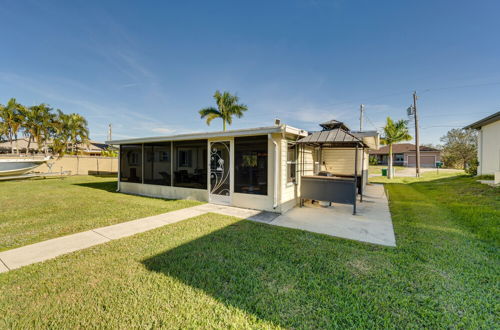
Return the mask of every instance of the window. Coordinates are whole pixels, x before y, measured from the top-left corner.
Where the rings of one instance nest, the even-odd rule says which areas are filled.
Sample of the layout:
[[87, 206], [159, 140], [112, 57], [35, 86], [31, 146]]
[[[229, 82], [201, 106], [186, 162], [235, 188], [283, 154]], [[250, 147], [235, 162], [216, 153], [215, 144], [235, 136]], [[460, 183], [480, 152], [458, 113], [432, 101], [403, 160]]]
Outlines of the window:
[[162, 185], [171, 186], [171, 164], [170, 162], [171, 142], [166, 142], [162, 143], [144, 144], [144, 151], [145, 156], [144, 161], [144, 183], [149, 184]]
[[267, 195], [267, 183], [268, 179], [267, 175], [268, 165], [268, 140], [267, 136], [256, 136], [254, 137], [236, 137], [234, 141], [235, 151], [235, 181], [234, 188], [235, 192], [252, 194]]
[[184, 150], [180, 149], [178, 152], [179, 156], [178, 160], [178, 166], [181, 167], [192, 167], [192, 150], [188, 149]]
[[142, 183], [142, 144], [137, 144], [133, 145], [120, 145], [120, 181], [127, 182]]
[[402, 154], [395, 154], [394, 157], [394, 162], [404, 162], [404, 155]]
[[173, 142], [174, 156], [174, 186], [179, 187], [202, 189], [207, 189], [207, 140], [195, 140], [193, 141], [179, 141]]
[[292, 142], [288, 142], [287, 145], [287, 182], [296, 182], [296, 173], [297, 155], [297, 151], [296, 144]]

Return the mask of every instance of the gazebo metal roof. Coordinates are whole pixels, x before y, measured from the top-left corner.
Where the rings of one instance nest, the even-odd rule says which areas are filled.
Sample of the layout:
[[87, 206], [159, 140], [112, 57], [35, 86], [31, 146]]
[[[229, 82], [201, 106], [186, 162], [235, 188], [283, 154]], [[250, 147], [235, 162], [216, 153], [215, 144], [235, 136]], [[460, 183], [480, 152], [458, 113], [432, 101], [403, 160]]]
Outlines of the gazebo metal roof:
[[345, 131], [349, 131], [349, 128], [342, 122], [335, 120], [329, 120], [329, 121], [319, 124], [323, 129], [324, 130], [331, 130], [339, 128], [345, 130]]
[[326, 145], [334, 147], [367, 147], [363, 141], [352, 134], [340, 128], [335, 129], [315, 132], [297, 141], [297, 143], [302, 144], [315, 145], [317, 146], [322, 145]]

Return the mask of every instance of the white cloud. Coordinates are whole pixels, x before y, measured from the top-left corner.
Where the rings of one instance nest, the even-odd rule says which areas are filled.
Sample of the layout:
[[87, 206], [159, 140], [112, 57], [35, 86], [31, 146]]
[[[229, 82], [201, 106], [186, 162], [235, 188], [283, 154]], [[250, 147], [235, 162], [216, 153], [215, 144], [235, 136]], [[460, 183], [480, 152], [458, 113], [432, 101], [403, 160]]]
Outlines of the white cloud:
[[151, 131], [156, 133], [163, 134], [172, 134], [176, 132], [176, 130], [174, 129], [162, 127], [153, 127], [155, 128], [151, 128]]

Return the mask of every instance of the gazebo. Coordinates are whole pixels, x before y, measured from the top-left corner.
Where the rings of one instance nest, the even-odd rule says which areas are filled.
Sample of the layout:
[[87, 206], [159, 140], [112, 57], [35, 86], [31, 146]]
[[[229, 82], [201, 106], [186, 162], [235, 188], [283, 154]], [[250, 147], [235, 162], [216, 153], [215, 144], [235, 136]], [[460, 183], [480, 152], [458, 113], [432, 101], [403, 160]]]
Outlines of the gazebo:
[[[366, 178], [364, 174], [365, 168], [365, 150], [371, 146], [365, 141], [368, 138], [376, 138], [378, 143], [378, 132], [351, 132], [346, 125], [341, 122], [332, 120], [325, 123], [319, 124], [323, 129], [298, 140], [297, 143], [300, 149], [301, 161], [300, 172], [300, 206], [303, 206], [305, 199], [338, 203], [353, 204], [353, 214], [356, 214], [356, 205], [357, 195], [360, 194], [360, 200], [362, 203], [362, 196]], [[338, 149], [344, 149], [345, 151], [354, 153], [354, 168], [353, 175], [347, 175], [322, 171], [321, 167], [324, 163], [323, 158], [323, 148]], [[319, 169], [314, 169], [313, 175], [306, 175], [305, 170], [305, 152], [307, 148], [317, 150]], [[361, 171], [358, 172], [359, 153], [361, 150]]]

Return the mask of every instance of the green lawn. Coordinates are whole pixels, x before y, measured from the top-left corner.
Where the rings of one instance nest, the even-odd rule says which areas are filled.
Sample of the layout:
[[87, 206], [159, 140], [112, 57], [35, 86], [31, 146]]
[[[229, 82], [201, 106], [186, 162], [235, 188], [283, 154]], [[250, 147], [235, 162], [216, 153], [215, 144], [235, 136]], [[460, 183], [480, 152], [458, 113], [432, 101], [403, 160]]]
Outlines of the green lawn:
[[369, 178], [369, 182], [374, 183], [413, 183], [431, 181], [435, 180], [440, 179], [455, 177], [464, 175], [464, 171], [450, 171], [445, 169], [441, 169], [436, 171], [430, 171], [421, 173], [421, 178], [411, 177], [397, 177], [397, 170], [394, 178], [390, 179], [381, 176]]
[[500, 311], [500, 262], [499, 245], [500, 194], [498, 189], [476, 183], [475, 178], [455, 177], [416, 183], [387, 185], [398, 246], [393, 248], [384, 247], [209, 214], [94, 247], [39, 264], [29, 266], [0, 275], [1, 328], [100, 328], [156, 327], [179, 328], [324, 328], [345, 327], [368, 328], [498, 328]]
[[143, 217], [162, 213], [199, 204], [193, 201], [172, 201], [121, 194], [116, 192], [116, 179], [88, 176], [73, 176], [75, 177], [0, 182], [0, 251], [14, 248], [48, 239]]
[[[381, 174], [381, 170], [384, 168], [388, 168], [388, 166], [386, 165], [369, 165], [368, 169], [368, 173], [371, 174]], [[403, 169], [406, 169], [406, 167], [400, 166], [393, 166], [395, 173]]]

